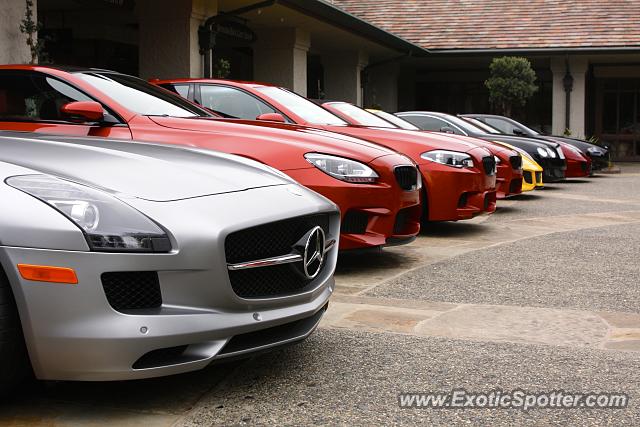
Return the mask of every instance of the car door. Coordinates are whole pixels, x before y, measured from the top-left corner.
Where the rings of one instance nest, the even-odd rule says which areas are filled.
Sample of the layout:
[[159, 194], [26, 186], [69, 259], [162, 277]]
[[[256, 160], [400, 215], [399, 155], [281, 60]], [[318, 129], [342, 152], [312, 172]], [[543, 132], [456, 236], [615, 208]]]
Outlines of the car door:
[[61, 134], [70, 135], [111, 137], [131, 139], [131, 133], [127, 125], [111, 111], [103, 105], [106, 123], [91, 123], [80, 121], [61, 112], [61, 107], [69, 102], [80, 101], [97, 101], [84, 92], [59, 78], [42, 73], [30, 71], [10, 70], [1, 70], [0, 75], [0, 129]]

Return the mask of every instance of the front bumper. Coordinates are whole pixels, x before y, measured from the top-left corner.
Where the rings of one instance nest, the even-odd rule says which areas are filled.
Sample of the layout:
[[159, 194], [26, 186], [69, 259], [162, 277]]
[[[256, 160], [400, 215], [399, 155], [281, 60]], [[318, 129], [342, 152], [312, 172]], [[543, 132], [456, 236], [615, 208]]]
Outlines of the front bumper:
[[[289, 217], [329, 212], [332, 216], [329, 236], [338, 236], [339, 222], [336, 210], [327, 210], [331, 205], [308, 191], [294, 196], [282, 186], [214, 196], [216, 203], [202, 203], [203, 198], [161, 203], [136, 200], [135, 207], [151, 216], [170, 231], [175, 250], [166, 254], [123, 254], [8, 247], [0, 247], [0, 260], [9, 278], [15, 295], [34, 372], [38, 378], [49, 380], [120, 380], [146, 378], [180, 373], [200, 369], [219, 359], [247, 354], [303, 339], [315, 328], [334, 289], [333, 273], [337, 258], [337, 247], [328, 252], [325, 268], [302, 292], [279, 296], [250, 299], [241, 298], [232, 289], [227, 269], [224, 245], [226, 235], [231, 232]], [[123, 310], [115, 308], [106, 293], [101, 276], [108, 272], [157, 272], [163, 303], [160, 307]], [[20, 277], [15, 266], [20, 263], [74, 268], [78, 277], [77, 286], [27, 281]], [[259, 210], [255, 208], [255, 199], [271, 201]], [[188, 222], [175, 212], [190, 212]]]
[[576, 178], [587, 177], [591, 175], [592, 171], [592, 163], [590, 160], [584, 161], [569, 159], [567, 159], [567, 168], [565, 172], [565, 178]]
[[507, 197], [519, 194], [523, 191], [522, 186], [523, 176], [522, 169], [515, 169], [508, 163], [508, 159], [504, 160], [501, 159], [501, 163], [497, 166], [496, 193], [497, 199], [503, 199]]
[[542, 158], [538, 156], [539, 157], [534, 158], [537, 163], [543, 168], [543, 178], [544, 182], [556, 182], [561, 181], [565, 179], [566, 164], [565, 160], [559, 159]]
[[470, 219], [478, 215], [493, 213], [496, 208], [496, 175], [487, 175], [481, 171], [470, 169], [459, 169], [433, 162], [428, 162], [419, 165], [422, 174], [426, 198], [424, 213], [426, 213], [425, 220], [430, 221], [453, 221]]
[[410, 243], [419, 232], [421, 211], [420, 200], [420, 191], [417, 189], [406, 191], [400, 188], [393, 173], [394, 166], [407, 165], [404, 156], [389, 155], [374, 160], [370, 165], [381, 176], [376, 184], [354, 184], [341, 181], [329, 176], [316, 168], [292, 170], [285, 171], [288, 175], [305, 186], [323, 195], [340, 207], [342, 224], [340, 242], [340, 250], [347, 250]]
[[589, 152], [587, 153], [592, 162], [592, 171], [597, 171], [605, 169], [609, 167], [609, 157], [608, 153], [604, 155], [595, 155]]

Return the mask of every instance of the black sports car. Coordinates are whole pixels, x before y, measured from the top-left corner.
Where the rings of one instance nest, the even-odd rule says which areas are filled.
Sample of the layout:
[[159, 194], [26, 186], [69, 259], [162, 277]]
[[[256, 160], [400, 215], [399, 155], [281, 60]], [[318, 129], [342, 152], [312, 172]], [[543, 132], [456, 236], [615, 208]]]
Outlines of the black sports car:
[[491, 126], [508, 135], [523, 136], [554, 142], [561, 142], [569, 144], [577, 148], [586, 156], [590, 157], [592, 161], [592, 170], [599, 170], [608, 167], [610, 158], [609, 153], [607, 148], [582, 140], [563, 136], [545, 135], [538, 132], [517, 121], [504, 116], [484, 114], [465, 114], [460, 117], [476, 119]]

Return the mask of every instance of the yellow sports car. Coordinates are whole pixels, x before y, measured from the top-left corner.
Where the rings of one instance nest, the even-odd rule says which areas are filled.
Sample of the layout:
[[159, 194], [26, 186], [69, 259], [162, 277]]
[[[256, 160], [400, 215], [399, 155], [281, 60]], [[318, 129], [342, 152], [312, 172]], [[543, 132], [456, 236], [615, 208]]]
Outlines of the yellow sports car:
[[544, 187], [543, 180], [543, 168], [525, 151], [519, 148], [506, 143], [495, 141], [491, 141], [506, 147], [517, 151], [521, 154], [522, 160], [523, 179], [522, 190], [524, 192]]

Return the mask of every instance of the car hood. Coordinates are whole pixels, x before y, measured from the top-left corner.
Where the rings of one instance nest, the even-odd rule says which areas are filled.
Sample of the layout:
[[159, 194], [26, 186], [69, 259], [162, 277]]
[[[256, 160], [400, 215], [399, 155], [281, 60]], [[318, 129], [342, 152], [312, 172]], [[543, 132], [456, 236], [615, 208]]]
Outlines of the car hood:
[[456, 139], [483, 147], [489, 150], [492, 154], [496, 155], [500, 154], [506, 157], [514, 156], [520, 154], [514, 150], [507, 147], [499, 143], [495, 142], [467, 136], [452, 134], [448, 134], [448, 136]]
[[586, 152], [588, 149], [596, 150], [596, 152], [603, 156], [607, 154], [608, 149], [603, 147], [586, 141], [573, 138], [569, 138], [560, 136], [554, 136], [540, 135], [536, 137], [542, 139], [549, 141], [560, 143], [566, 143], [574, 146]]
[[461, 141], [444, 134], [431, 133], [419, 131], [355, 126], [325, 126], [325, 129], [364, 139], [387, 147], [409, 155], [416, 161], [416, 155], [419, 159], [420, 154], [430, 150], [439, 149], [443, 149], [464, 152], [468, 152], [479, 146], [467, 142]]
[[78, 183], [100, 188], [109, 192], [152, 201], [170, 201], [247, 190], [253, 188], [290, 184], [294, 182], [265, 166], [251, 160], [227, 154], [203, 150], [183, 149], [173, 146], [157, 144], [139, 143], [100, 138], [70, 137], [26, 133], [0, 132], [0, 161], [27, 168], [37, 173], [48, 174]]
[[534, 138], [528, 137], [522, 137], [498, 134], [483, 134], [481, 135], [477, 135], [477, 137], [487, 140], [500, 142], [505, 143], [519, 147], [531, 151], [535, 151], [539, 147], [556, 147], [559, 145], [550, 142]]
[[[263, 148], [272, 153], [279, 154], [274, 158], [270, 157], [270, 165], [282, 170], [300, 167], [299, 164], [291, 163], [292, 156], [298, 152], [299, 156], [294, 156], [307, 167], [311, 165], [302, 158], [304, 154], [310, 152], [321, 152], [351, 158], [368, 163], [379, 157], [395, 153], [392, 151], [363, 140], [310, 127], [272, 122], [267, 122], [233, 119], [207, 118], [184, 118], [151, 116], [150, 119], [158, 125], [169, 128], [207, 133], [212, 136], [219, 135], [225, 138], [231, 138], [238, 143], [238, 151], [242, 141], [253, 141], [246, 148], [247, 153], [235, 151], [236, 153], [246, 155], [257, 154], [259, 149]], [[202, 148], [215, 148], [207, 146], [205, 142], [196, 145]], [[259, 156], [255, 158], [262, 160]]]

